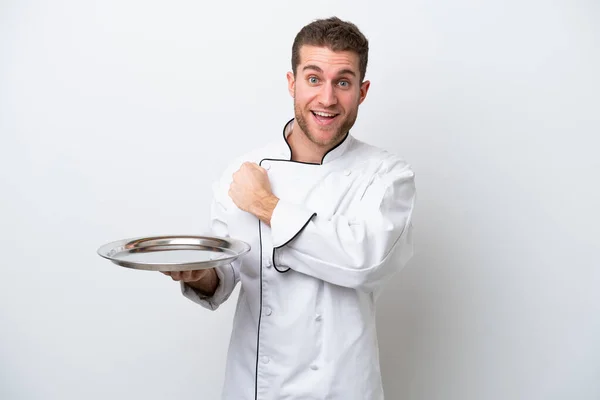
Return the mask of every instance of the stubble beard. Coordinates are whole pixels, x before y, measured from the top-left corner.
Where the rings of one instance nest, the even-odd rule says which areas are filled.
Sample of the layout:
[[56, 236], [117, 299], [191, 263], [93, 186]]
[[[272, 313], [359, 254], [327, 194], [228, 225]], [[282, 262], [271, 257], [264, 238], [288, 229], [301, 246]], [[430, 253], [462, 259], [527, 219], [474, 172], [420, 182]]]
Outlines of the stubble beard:
[[[303, 111], [294, 100], [295, 121], [310, 141], [320, 147], [325, 147], [337, 144], [345, 137], [354, 124], [357, 118], [358, 107], [352, 111], [342, 123], [340, 127], [330, 140], [326, 141], [319, 140], [310, 130], [307, 122], [304, 116]], [[311, 113], [311, 111], [307, 109], [307, 113]], [[340, 118], [341, 116], [335, 117]]]

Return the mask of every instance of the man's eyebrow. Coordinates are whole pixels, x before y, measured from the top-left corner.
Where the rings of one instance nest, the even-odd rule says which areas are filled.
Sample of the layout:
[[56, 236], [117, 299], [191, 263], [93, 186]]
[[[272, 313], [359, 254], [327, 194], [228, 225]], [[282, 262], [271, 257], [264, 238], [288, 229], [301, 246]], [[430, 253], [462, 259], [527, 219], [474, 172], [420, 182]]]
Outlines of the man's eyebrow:
[[355, 77], [356, 75], [356, 74], [353, 70], [349, 69], [344, 69], [340, 71], [339, 70], [338, 75], [342, 75], [347, 74], [351, 75]]
[[[323, 73], [323, 71], [319, 66], [310, 64], [305, 66], [304, 66], [302, 70], [304, 71], [309, 70], [313, 70], [319, 73]], [[357, 75], [356, 74], [353, 70], [349, 69], [343, 69], [338, 72], [338, 75], [342, 75], [346, 74], [351, 75], [355, 77]]]
[[310, 64], [303, 67], [303, 71], [309, 70], [313, 70], [317, 72], [322, 73], [323, 71], [321, 68], [315, 65], [312, 65]]

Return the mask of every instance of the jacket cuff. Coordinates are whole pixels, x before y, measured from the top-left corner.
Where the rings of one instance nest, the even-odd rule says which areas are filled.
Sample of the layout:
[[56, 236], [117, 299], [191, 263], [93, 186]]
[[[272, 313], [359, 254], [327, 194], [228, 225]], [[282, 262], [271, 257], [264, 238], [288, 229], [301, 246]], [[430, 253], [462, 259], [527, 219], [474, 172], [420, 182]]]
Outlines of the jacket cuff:
[[199, 291], [183, 282], [181, 282], [181, 289], [182, 293], [185, 297], [207, 309], [211, 310], [215, 310], [224, 302], [229, 298], [235, 286], [235, 275], [232, 263], [221, 267], [216, 267], [215, 270], [219, 279], [219, 283], [213, 295], [211, 296], [206, 296]]
[[271, 233], [274, 248], [282, 247], [286, 245], [296, 237], [308, 224], [313, 217], [318, 214], [299, 206], [280, 199], [275, 208], [271, 217]]

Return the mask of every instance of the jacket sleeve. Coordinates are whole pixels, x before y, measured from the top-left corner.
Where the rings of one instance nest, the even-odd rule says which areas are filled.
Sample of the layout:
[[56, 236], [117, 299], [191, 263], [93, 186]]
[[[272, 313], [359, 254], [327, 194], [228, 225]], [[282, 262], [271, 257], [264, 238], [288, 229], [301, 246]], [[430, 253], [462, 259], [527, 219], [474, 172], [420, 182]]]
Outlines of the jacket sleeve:
[[[231, 264], [215, 268], [219, 279], [219, 283], [215, 293], [211, 296], [206, 296], [185, 283], [181, 282], [181, 291], [184, 296], [198, 304], [210, 310], [215, 310], [224, 302], [229, 298], [240, 279], [239, 274], [239, 264], [240, 260], [239, 258]], [[213, 198], [211, 206], [210, 231], [212, 236], [229, 237], [228, 226], [227, 228], [225, 202], [221, 200], [222, 184], [218, 182], [213, 185]]]
[[412, 236], [412, 217], [415, 199], [414, 173], [406, 163], [396, 160], [376, 174], [368, 186], [354, 211], [350, 215], [336, 214], [329, 218], [323, 218], [303, 206], [280, 200], [272, 214], [271, 227], [276, 264], [283, 268], [287, 267], [298, 272], [338, 285], [370, 292], [377, 291], [388, 278], [403, 267], [412, 256], [413, 252]]

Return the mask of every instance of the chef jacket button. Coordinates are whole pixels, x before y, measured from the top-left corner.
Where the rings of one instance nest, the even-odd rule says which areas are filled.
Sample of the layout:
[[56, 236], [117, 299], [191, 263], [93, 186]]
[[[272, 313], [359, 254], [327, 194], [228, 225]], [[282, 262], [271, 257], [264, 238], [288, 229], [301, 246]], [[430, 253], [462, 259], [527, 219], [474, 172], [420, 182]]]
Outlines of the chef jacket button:
[[351, 170], [345, 170], [344, 173], [345, 176], [349, 176], [351, 174]]
[[265, 265], [266, 268], [271, 268], [272, 266], [270, 262], [266, 262]]
[[321, 314], [316, 314], [315, 319], [317, 321], [321, 321], [322, 317]]
[[270, 316], [272, 314], [272, 310], [268, 307], [265, 307], [264, 310], [264, 314], [268, 316]]
[[312, 370], [316, 370], [315, 371], [319, 369], [319, 368], [318, 366], [313, 364], [313, 365], [310, 366], [311, 371]]
[[269, 170], [271, 166], [270, 167], [270, 163], [266, 162], [265, 161], [262, 165], [262, 166], [265, 170]]
[[269, 357], [265, 356], [262, 356], [261, 358], [261, 362], [264, 364], [268, 364], [270, 360]]

